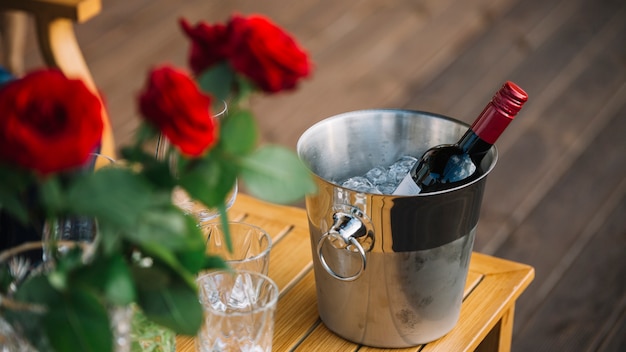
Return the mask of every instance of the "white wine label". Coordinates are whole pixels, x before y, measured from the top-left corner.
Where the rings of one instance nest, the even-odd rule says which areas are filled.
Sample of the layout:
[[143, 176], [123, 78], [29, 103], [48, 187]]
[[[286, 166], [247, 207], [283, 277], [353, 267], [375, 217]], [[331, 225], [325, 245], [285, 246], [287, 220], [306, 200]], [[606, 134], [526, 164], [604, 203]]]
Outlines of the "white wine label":
[[418, 194], [421, 192], [421, 189], [413, 180], [410, 173], [405, 176], [405, 178], [401, 182], [393, 193], [393, 195], [404, 195], [408, 196]]

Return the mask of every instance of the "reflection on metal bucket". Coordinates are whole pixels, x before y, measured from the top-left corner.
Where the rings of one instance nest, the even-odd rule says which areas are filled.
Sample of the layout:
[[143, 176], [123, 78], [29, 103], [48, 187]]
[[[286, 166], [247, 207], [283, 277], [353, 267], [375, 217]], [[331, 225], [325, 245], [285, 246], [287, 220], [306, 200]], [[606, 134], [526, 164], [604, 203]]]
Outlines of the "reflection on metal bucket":
[[312, 245], [319, 314], [328, 329], [351, 341], [377, 347], [408, 347], [432, 341], [446, 334], [457, 323], [486, 177], [496, 163], [495, 147], [482, 161], [484, 174], [471, 182], [453, 189], [408, 197], [362, 193], [340, 187], [332, 181], [362, 174], [374, 166], [390, 164], [402, 155], [419, 155], [433, 145], [455, 142], [467, 128], [465, 124], [439, 115], [403, 110], [366, 110], [343, 114], [325, 120], [313, 126], [302, 135], [298, 144], [298, 154], [314, 175], [319, 192], [306, 199]]

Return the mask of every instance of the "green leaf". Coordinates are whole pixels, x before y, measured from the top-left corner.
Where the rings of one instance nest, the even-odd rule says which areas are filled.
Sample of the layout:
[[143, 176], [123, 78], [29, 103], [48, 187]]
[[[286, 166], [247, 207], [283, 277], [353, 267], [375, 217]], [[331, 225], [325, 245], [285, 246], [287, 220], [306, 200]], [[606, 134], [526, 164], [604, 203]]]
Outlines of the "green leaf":
[[122, 243], [123, 237], [123, 233], [120, 232], [119, 227], [115, 224], [111, 224], [104, 222], [99, 222], [97, 229], [98, 249], [99, 253], [98, 254], [102, 253], [102, 255], [110, 255], [114, 253], [120, 249]]
[[[44, 351], [50, 350], [49, 343], [43, 330], [42, 332], [44, 314], [40, 312], [33, 312], [26, 310], [13, 311], [13, 310], [2, 311], [3, 318], [7, 319], [13, 326], [19, 326], [23, 332], [24, 336], [40, 350]], [[61, 294], [52, 287], [47, 277], [42, 275], [30, 276], [23, 284], [19, 285], [14, 298], [18, 301], [33, 304], [37, 304], [46, 307], [61, 299]]]
[[201, 326], [203, 318], [203, 311], [201, 306], [194, 286], [190, 286], [184, 282], [180, 281], [173, 281], [164, 287], [140, 290], [138, 303], [146, 316], [151, 320], [178, 333], [188, 335], [195, 335]]
[[136, 296], [135, 288], [131, 271], [121, 254], [116, 255], [98, 260], [86, 266], [79, 269], [75, 276], [71, 278], [71, 284], [89, 287], [94, 287], [96, 290], [104, 293], [111, 303], [122, 306], [129, 304], [135, 300]]
[[287, 149], [279, 146], [265, 146], [260, 148], [254, 153], [244, 159], [242, 173], [242, 179], [251, 194], [266, 201], [277, 203], [292, 203], [302, 198], [309, 193], [315, 192], [316, 188], [309, 172], [294, 153]]
[[220, 142], [223, 146], [224, 150], [228, 153], [236, 155], [246, 155], [252, 152], [256, 146], [257, 140], [258, 130], [255, 118], [250, 111], [233, 109], [233, 111], [225, 118], [220, 131]]
[[220, 204], [225, 202], [226, 197], [234, 186], [237, 179], [238, 167], [235, 163], [221, 157], [199, 159], [187, 169], [185, 173], [181, 174], [179, 180], [180, 185], [184, 188], [191, 197], [201, 202], [212, 209]]
[[59, 293], [53, 288], [49, 282], [47, 277], [42, 275], [36, 275], [31, 277], [21, 285], [19, 286], [16, 294], [16, 298], [21, 301], [42, 304], [48, 304], [59, 297]]
[[[46, 208], [51, 209], [63, 209], [65, 206], [63, 191], [61, 184], [58, 178], [50, 177], [43, 182], [39, 190], [40, 194], [41, 200]], [[50, 215], [56, 215], [54, 214], [47, 214]]]
[[238, 91], [238, 97], [240, 101], [248, 99], [251, 94], [258, 90], [258, 88], [253, 82], [242, 75], [236, 75], [236, 83]]
[[223, 269], [228, 269], [228, 265], [227, 264], [222, 257], [219, 256], [209, 255], [205, 257], [204, 269], [206, 270]]
[[107, 310], [101, 304], [97, 297], [88, 290], [73, 289], [59, 300], [48, 306], [48, 310], [43, 321], [47, 337], [56, 351], [83, 351], [87, 352], [112, 351], [113, 338], [109, 322]]
[[142, 173], [152, 184], [160, 189], [171, 191], [175, 187], [176, 183], [176, 179], [172, 173], [168, 163], [166, 162], [158, 162], [154, 160], [149, 161], [144, 161]]
[[29, 200], [35, 200], [36, 194], [36, 180], [33, 173], [18, 168], [13, 165], [9, 165], [0, 163], [0, 175], [2, 175], [2, 180], [0, 183], [0, 209], [7, 211], [23, 224], [29, 222], [29, 210], [34, 210], [32, 209], [36, 202], [29, 202]]
[[[2, 312], [2, 318], [8, 322], [13, 327], [19, 329], [21, 335], [32, 344], [36, 351], [51, 351], [52, 349], [44, 331], [43, 330], [43, 318], [42, 314], [28, 311], [17, 311], [7, 310]], [[2, 341], [0, 341], [0, 346], [2, 346]]]
[[62, 253], [56, 249], [56, 245], [52, 243], [53, 248], [49, 249], [53, 256], [54, 268], [47, 273], [50, 284], [58, 290], [63, 291], [67, 289], [71, 285], [68, 285], [69, 278], [72, 272], [83, 265], [82, 257], [83, 251], [79, 246], [75, 246], [65, 253]]
[[[180, 263], [176, 255], [163, 246], [154, 243], [142, 245], [142, 255], [149, 259], [153, 263], [148, 267], [138, 266], [133, 266], [133, 277], [139, 291], [145, 288], [146, 285], [152, 286], [167, 285], [170, 279], [170, 274], [175, 273], [190, 284], [194, 281], [193, 277]], [[145, 276], [153, 277], [149, 279], [144, 279]]]
[[28, 223], [29, 219], [29, 214], [28, 207], [24, 203], [23, 199], [20, 198], [18, 194], [13, 194], [13, 191], [4, 192], [4, 190], [0, 189], [0, 209], [8, 211], [12, 215], [19, 221], [23, 224]]
[[[203, 268], [206, 244], [204, 236], [197, 225], [197, 221], [191, 216], [185, 216], [180, 213], [183, 226], [175, 231], [177, 233], [156, 233], [164, 229], [158, 229], [158, 224], [153, 224], [154, 231], [150, 231], [143, 225], [139, 231], [132, 231], [142, 233], [138, 236], [129, 234], [129, 238], [139, 244], [144, 254], [162, 263], [174, 271], [185, 277], [196, 273]], [[192, 278], [189, 282], [193, 282]]]
[[227, 210], [225, 204], [219, 204], [218, 208], [220, 215], [220, 220], [223, 231], [224, 236], [227, 250], [231, 253], [233, 252], [233, 247], [230, 228], [229, 224], [229, 220], [227, 214]]
[[196, 249], [184, 251], [181, 251], [176, 254], [178, 261], [182, 267], [189, 272], [194, 274], [198, 272], [204, 268], [206, 256], [204, 248], [200, 249]]
[[8, 263], [4, 262], [3, 262], [1, 263], [0, 264], [0, 292], [7, 292], [8, 289], [10, 284], [14, 281], [13, 274], [12, 276]]
[[132, 267], [132, 274], [137, 285], [138, 292], [159, 290], [169, 285], [170, 283], [170, 276], [172, 271], [163, 269], [163, 268], [155, 265], [151, 266], [138, 266], [136, 265]]
[[101, 221], [110, 223], [122, 227], [132, 226], [139, 217], [139, 214], [143, 212], [150, 206], [153, 199], [151, 195], [152, 190], [142, 177], [124, 168], [103, 168], [97, 172], [86, 175], [73, 184], [67, 193], [67, 205], [73, 213], [92, 216]]
[[144, 255], [151, 258], [154, 266], [162, 268], [167, 267], [170, 271], [175, 273], [189, 284], [193, 284], [195, 280], [193, 276], [202, 270], [213, 268], [212, 264], [217, 268], [221, 268], [226, 267], [222, 260], [216, 260], [206, 254], [206, 239], [197, 225], [197, 221], [192, 216], [186, 216], [188, 229], [184, 232], [189, 236], [187, 240], [189, 245], [184, 248], [178, 248], [175, 250], [168, 248], [158, 241], [146, 242], [142, 244], [141, 249]]
[[200, 74], [198, 78], [198, 82], [202, 91], [210, 94], [219, 99], [227, 101], [233, 85], [235, 77], [234, 73], [226, 61], [217, 64], [216, 65]]
[[136, 227], [124, 232], [124, 236], [134, 243], [141, 244], [153, 242], [172, 250], [176, 250], [196, 245], [198, 240], [188, 235], [187, 216], [179, 209], [171, 205], [166, 208], [152, 207], [141, 213]]
[[206, 239], [199, 227], [197, 225], [197, 221], [192, 217], [187, 217], [188, 221], [187, 224], [188, 228], [187, 232], [188, 236], [193, 237], [193, 245], [191, 245], [186, 249], [182, 251], [178, 251], [176, 255], [181, 265], [188, 271], [194, 274], [205, 268]]
[[26, 197], [28, 197], [27, 192], [28, 188], [35, 184], [35, 181], [32, 174], [23, 171], [15, 168], [13, 166], [0, 163], [0, 174], [4, 176], [1, 183], [0, 181], [0, 209], [6, 210], [23, 223], [28, 223], [29, 208]]

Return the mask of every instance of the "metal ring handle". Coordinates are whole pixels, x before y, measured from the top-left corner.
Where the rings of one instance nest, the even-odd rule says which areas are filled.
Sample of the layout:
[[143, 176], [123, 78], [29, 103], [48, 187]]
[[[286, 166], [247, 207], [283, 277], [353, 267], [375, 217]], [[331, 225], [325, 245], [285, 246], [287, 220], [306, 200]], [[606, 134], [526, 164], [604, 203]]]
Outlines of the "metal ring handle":
[[361, 257], [361, 264], [360, 268], [356, 274], [349, 276], [342, 276], [338, 274], [329, 266], [324, 258], [322, 251], [323, 244], [325, 239], [330, 238], [331, 234], [330, 232], [326, 232], [320, 239], [318, 243], [317, 248], [318, 256], [322, 265], [327, 272], [332, 276], [337, 279], [343, 281], [352, 281], [357, 279], [362, 273], [365, 269], [366, 265], [366, 255], [365, 251], [361, 245], [356, 238], [352, 237], [349, 238], [349, 242], [354, 245], [357, 249]]

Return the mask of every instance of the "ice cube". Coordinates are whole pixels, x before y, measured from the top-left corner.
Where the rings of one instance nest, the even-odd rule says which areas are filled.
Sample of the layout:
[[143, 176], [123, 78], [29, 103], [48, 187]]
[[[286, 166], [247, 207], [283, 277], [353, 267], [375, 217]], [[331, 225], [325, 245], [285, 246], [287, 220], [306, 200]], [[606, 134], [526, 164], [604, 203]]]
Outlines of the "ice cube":
[[395, 182], [397, 186], [404, 178], [409, 172], [417, 161], [417, 159], [413, 157], [409, 156], [402, 156], [396, 161], [388, 167], [388, 172], [390, 177], [392, 177], [391, 181]]
[[365, 178], [366, 178], [375, 186], [377, 186], [385, 183], [388, 182], [389, 176], [388, 170], [382, 167], [374, 167], [365, 174]]
[[394, 180], [394, 183], [386, 183], [378, 185], [376, 187], [381, 194], [388, 194], [386, 195], [393, 194], [393, 193], [397, 187], [397, 185]]
[[362, 176], [356, 176], [348, 179], [344, 181], [341, 185], [346, 188], [360, 192], [370, 193], [374, 193], [378, 194], [379, 192], [373, 184], [366, 178]]

